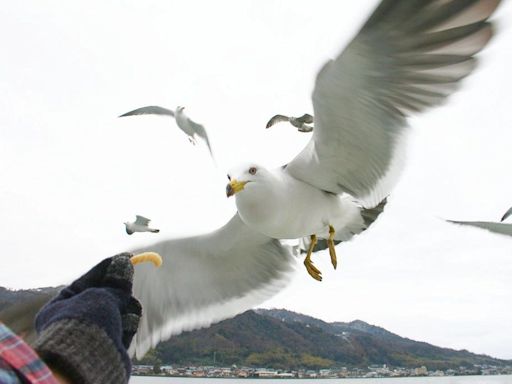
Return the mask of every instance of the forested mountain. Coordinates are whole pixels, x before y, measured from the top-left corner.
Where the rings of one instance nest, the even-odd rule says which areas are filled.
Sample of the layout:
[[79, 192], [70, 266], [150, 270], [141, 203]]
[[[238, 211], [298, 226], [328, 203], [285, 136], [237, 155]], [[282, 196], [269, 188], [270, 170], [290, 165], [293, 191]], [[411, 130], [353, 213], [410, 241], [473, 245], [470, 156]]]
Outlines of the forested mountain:
[[482, 364], [497, 365], [506, 365], [512, 362], [497, 359], [484, 355], [477, 355], [464, 350], [458, 351], [404, 338], [380, 328], [358, 320], [347, 323], [338, 322], [330, 323], [308, 316], [285, 310], [259, 310], [249, 311], [205, 329], [187, 332], [162, 343], [147, 356], [146, 362], [151, 363], [158, 361], [167, 364], [197, 364], [212, 365], [215, 354], [215, 363], [227, 365], [234, 364], [250, 366], [264, 366], [283, 369], [304, 368], [316, 369], [339, 366], [356, 366], [365, 367], [372, 364], [386, 364], [390, 366], [411, 367], [426, 366], [430, 369], [443, 369]]
[[[309, 316], [281, 309], [263, 310], [263, 309], [252, 310], [204, 329], [184, 333], [158, 345], [156, 349], [149, 352], [141, 362], [150, 364], [205, 365], [236, 365], [290, 369], [307, 368], [316, 369], [345, 366], [352, 367], [364, 367], [374, 364], [384, 364], [397, 367], [416, 367], [424, 365], [430, 370], [453, 368], [485, 364], [490, 365], [511, 365], [512, 361], [499, 360], [485, 355], [478, 355], [464, 350], [458, 351], [408, 339], [390, 332], [380, 327], [357, 320], [348, 323], [338, 322], [329, 323]], [[28, 290], [11, 290], [0, 287], [0, 312], [13, 304], [47, 299], [59, 289], [52, 287]]]

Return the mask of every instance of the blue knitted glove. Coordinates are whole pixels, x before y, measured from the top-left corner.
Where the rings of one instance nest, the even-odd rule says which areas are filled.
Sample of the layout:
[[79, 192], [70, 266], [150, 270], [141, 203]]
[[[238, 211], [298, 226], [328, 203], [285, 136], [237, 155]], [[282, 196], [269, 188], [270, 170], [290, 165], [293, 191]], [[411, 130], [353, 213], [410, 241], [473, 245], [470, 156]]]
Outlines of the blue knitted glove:
[[133, 266], [130, 261], [130, 254], [124, 253], [104, 260], [63, 290], [40, 311], [36, 318], [36, 329], [39, 335], [34, 346], [39, 355], [53, 368], [68, 376], [75, 383], [127, 383], [131, 369], [130, 359], [126, 351], [137, 329], [142, 310], [140, 304], [132, 295]]

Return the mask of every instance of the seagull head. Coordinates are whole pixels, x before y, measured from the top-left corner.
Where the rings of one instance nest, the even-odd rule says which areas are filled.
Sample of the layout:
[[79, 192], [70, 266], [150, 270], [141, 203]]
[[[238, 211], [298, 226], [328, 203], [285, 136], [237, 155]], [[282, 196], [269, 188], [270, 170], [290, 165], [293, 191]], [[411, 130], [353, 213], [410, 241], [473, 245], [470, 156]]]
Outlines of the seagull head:
[[265, 176], [269, 173], [265, 168], [260, 166], [256, 164], [251, 163], [236, 168], [230, 171], [227, 175], [229, 182], [226, 187], [226, 193], [227, 197], [232, 196], [246, 189], [248, 184], [256, 184], [264, 180]]
[[183, 106], [177, 106], [176, 111], [177, 112], [181, 112], [183, 111], [185, 107]]

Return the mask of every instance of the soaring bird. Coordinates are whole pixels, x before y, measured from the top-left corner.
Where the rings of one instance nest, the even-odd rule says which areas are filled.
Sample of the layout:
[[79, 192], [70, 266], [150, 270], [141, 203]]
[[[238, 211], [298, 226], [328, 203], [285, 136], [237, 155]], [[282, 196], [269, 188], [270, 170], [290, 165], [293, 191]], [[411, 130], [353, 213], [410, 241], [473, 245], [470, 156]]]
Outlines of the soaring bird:
[[183, 331], [206, 326], [244, 311], [262, 302], [286, 286], [296, 264], [291, 249], [282, 239], [305, 239], [305, 264], [308, 274], [321, 281], [321, 272], [312, 264], [312, 254], [322, 241], [329, 250], [333, 267], [337, 265], [335, 242], [348, 240], [365, 229], [380, 214], [385, 199], [398, 181], [404, 163], [409, 116], [440, 104], [459, 87], [460, 81], [472, 72], [476, 65], [475, 55], [484, 48], [493, 35], [493, 26], [488, 20], [501, 0], [382, 0], [354, 38], [335, 59], [327, 61], [317, 74], [312, 97], [315, 125], [310, 141], [302, 151], [286, 165], [276, 169], [269, 169], [257, 163], [247, 162], [229, 171], [226, 195], [235, 197], [238, 211], [227, 224], [211, 233], [159, 242], [140, 249], [158, 252], [164, 259], [163, 266], [156, 271], [149, 266], [137, 266], [134, 281], [134, 292], [146, 310], [131, 348], [139, 357], [159, 342]]
[[299, 117], [291, 117], [279, 114], [272, 117], [268, 122], [266, 126], [267, 129], [280, 122], [290, 122], [291, 125], [297, 128], [299, 132], [311, 132], [314, 126], [308, 125], [313, 123], [313, 115], [305, 114]]
[[128, 235], [131, 235], [136, 232], [147, 232], [158, 233], [160, 229], [157, 229], [149, 228], [148, 224], [149, 226], [150, 219], [144, 217], [139, 215], [136, 215], [136, 220], [133, 222], [126, 222], [124, 223], [126, 231]]
[[196, 136], [201, 138], [207, 145], [211, 156], [213, 157], [211, 146], [204, 126], [193, 121], [185, 114], [183, 106], [178, 106], [175, 111], [170, 110], [159, 106], [148, 106], [133, 110], [119, 116], [120, 117], [149, 114], [152, 115], [161, 115], [174, 117], [179, 128], [187, 135], [190, 142], [194, 145], [196, 144]]

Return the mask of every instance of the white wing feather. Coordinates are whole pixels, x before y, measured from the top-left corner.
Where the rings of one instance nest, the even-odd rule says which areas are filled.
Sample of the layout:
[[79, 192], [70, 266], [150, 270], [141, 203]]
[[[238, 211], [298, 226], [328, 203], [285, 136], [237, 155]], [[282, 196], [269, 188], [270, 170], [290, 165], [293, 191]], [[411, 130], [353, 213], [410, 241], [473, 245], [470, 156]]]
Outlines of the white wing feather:
[[457, 88], [459, 80], [471, 73], [475, 66], [474, 55], [486, 45], [493, 33], [491, 24], [485, 21], [499, 4], [499, 0], [384, 0], [340, 56], [326, 64], [317, 76], [313, 97], [315, 128], [312, 138], [306, 147], [286, 168], [290, 174], [320, 189], [334, 193], [346, 192], [357, 198], [367, 207], [375, 206], [388, 195], [401, 173], [405, 146], [404, 134], [407, 128], [406, 117], [440, 103]]
[[138, 330], [129, 351], [140, 357], [159, 342], [184, 331], [208, 326], [212, 323], [234, 316], [264, 301], [280, 290], [287, 284], [295, 265], [290, 249], [279, 242], [249, 229], [236, 214], [225, 226], [209, 234], [160, 242], [142, 250], [158, 252], [163, 258], [163, 265], [157, 269], [147, 264], [137, 265], [134, 277], [134, 295], [141, 301], [144, 311]]

